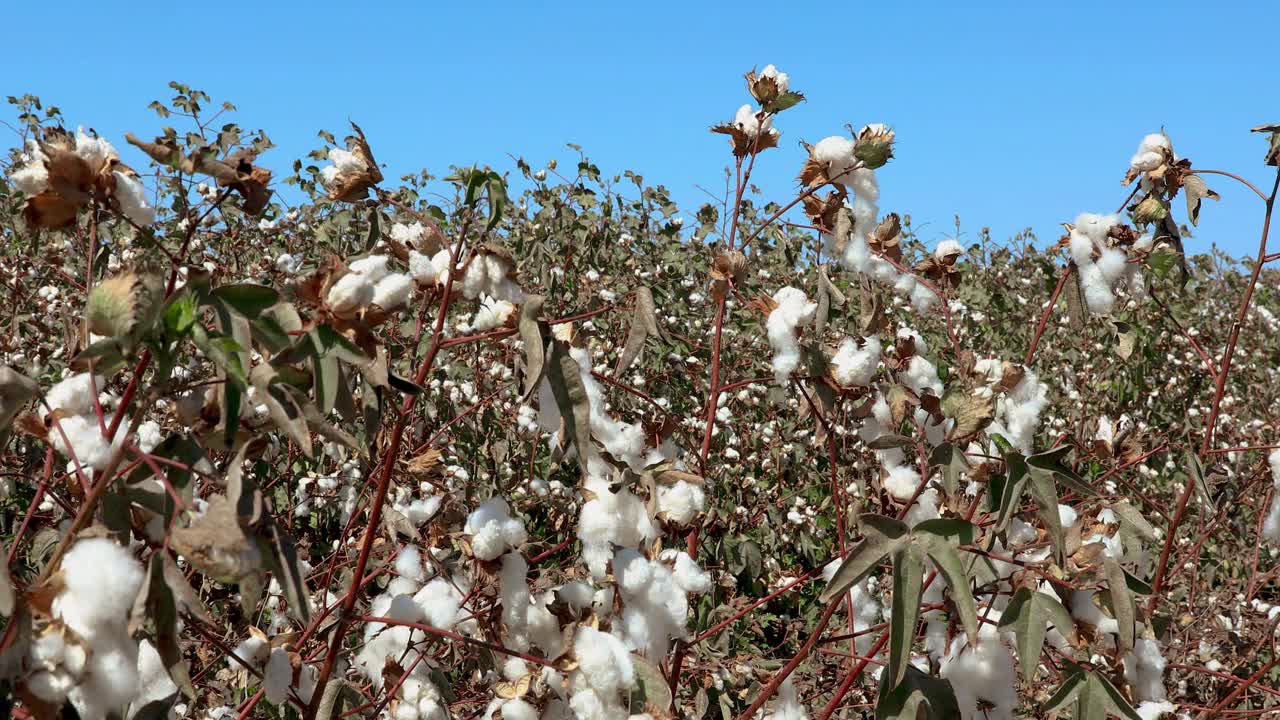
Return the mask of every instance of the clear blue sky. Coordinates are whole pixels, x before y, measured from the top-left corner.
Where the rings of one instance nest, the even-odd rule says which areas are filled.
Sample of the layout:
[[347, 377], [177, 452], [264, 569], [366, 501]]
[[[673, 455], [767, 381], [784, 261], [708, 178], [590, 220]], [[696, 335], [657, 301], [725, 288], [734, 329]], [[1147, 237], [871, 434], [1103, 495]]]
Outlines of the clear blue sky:
[[[521, 154], [537, 167], [550, 158], [573, 159], [564, 143], [580, 143], [606, 174], [630, 168], [669, 187], [689, 218], [704, 197], [695, 186], [723, 187], [721, 170], [729, 160], [725, 138], [706, 132], [748, 100], [740, 75], [754, 66], [776, 63], [810, 99], [779, 118], [783, 148], [762, 155], [757, 178], [772, 198], [789, 198], [803, 154], [797, 143], [841, 132], [845, 123], [888, 122], [899, 132], [898, 158], [881, 173], [882, 209], [910, 213], [931, 242], [950, 234], [958, 212], [971, 240], [984, 224], [998, 241], [1029, 225], [1048, 239], [1080, 211], [1112, 211], [1124, 197], [1119, 181], [1141, 136], [1165, 126], [1179, 151], [1202, 167], [1238, 170], [1260, 185], [1271, 178], [1259, 161], [1265, 145], [1250, 127], [1280, 120], [1275, 63], [1280, 1], [1119, 3], [932, 3], [734, 3], [719, 7], [697, 2], [429, 3], [87, 3], [8, 3], [2, 13], [8, 27], [42, 29], [8, 34], [2, 94], [35, 93], [63, 108], [69, 123], [91, 126], [123, 148], [125, 129], [146, 136], [161, 125], [146, 103], [171, 95], [165, 83], [175, 78], [239, 105], [238, 123], [266, 129], [279, 147], [262, 159], [283, 175], [291, 160], [317, 145], [316, 131], [325, 127], [341, 135], [348, 117], [362, 124], [390, 177], [425, 166], [438, 174], [452, 164], [486, 163], [509, 169], [508, 153]], [[1206, 207], [1193, 250], [1214, 241], [1234, 254], [1253, 253], [1261, 204], [1223, 179], [1215, 180], [1224, 200]]]

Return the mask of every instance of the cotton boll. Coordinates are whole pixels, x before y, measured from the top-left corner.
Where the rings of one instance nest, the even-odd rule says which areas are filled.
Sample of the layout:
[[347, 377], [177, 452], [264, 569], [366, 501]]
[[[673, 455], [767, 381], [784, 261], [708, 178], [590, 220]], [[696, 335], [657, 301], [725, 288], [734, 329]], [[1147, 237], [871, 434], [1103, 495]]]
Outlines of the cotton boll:
[[776, 134], [772, 127], [772, 118], [766, 115], [762, 120], [751, 105], [742, 105], [735, 115], [734, 125], [746, 133], [748, 137], [755, 138], [761, 133]]
[[1119, 628], [1116, 619], [1107, 617], [1093, 602], [1094, 590], [1078, 590], [1071, 592], [1067, 606], [1070, 613], [1076, 620], [1093, 626], [1101, 633], [1118, 634]]
[[924, 313], [929, 311], [937, 304], [937, 297], [933, 291], [921, 284], [917, 284], [911, 291], [910, 301], [913, 307], [917, 312]]
[[[71, 458], [74, 451], [75, 459], [84, 467], [103, 471], [108, 465], [115, 450], [122, 446], [125, 436], [125, 432], [118, 432], [115, 441], [109, 444], [102, 433], [102, 429], [94, 415], [77, 415], [61, 417], [49, 434], [50, 445], [64, 457]], [[105, 421], [110, 422], [109, 416]]]
[[[1012, 720], [1017, 704], [1017, 696], [1014, 686], [1016, 675], [1012, 655], [1002, 642], [993, 626], [982, 625], [977, 643], [972, 644], [964, 633], [960, 634], [941, 663], [940, 676], [951, 682], [963, 720]], [[985, 705], [985, 710], [979, 708], [980, 701]]]
[[402, 548], [396, 556], [395, 569], [399, 576], [415, 580], [421, 580], [423, 576], [421, 553], [416, 546], [409, 545]]
[[785, 384], [800, 362], [800, 350], [796, 334], [797, 329], [812, 321], [817, 307], [816, 303], [809, 302], [804, 292], [792, 287], [783, 287], [772, 296], [776, 306], [769, 314], [766, 323], [768, 338], [774, 352], [773, 367], [776, 381], [780, 384]]
[[670, 485], [660, 485], [657, 490], [657, 504], [659, 513], [665, 514], [667, 520], [680, 525], [688, 525], [705, 506], [705, 492], [701, 486], [682, 480]]
[[911, 467], [906, 465], [899, 465], [886, 468], [887, 473], [883, 481], [884, 489], [895, 499], [904, 502], [911, 499], [920, 484], [921, 479], [919, 473]]
[[1076, 217], [1075, 227], [1095, 244], [1102, 245], [1111, 229], [1118, 223], [1119, 219], [1116, 214], [1102, 215], [1090, 213], [1083, 213]]
[[88, 135], [84, 132], [82, 128], [78, 128], [75, 139], [75, 151], [90, 167], [95, 174], [99, 173], [110, 162], [118, 159], [118, 155], [114, 147], [105, 139]]
[[495, 299], [486, 295], [482, 297], [480, 307], [477, 311], [471, 323], [471, 332], [483, 332], [507, 325], [506, 324], [515, 313], [515, 306], [508, 301]]
[[1158, 720], [1164, 716], [1176, 712], [1177, 706], [1172, 703], [1167, 701], [1159, 702], [1148, 702], [1139, 703], [1135, 710], [1142, 720]]
[[388, 267], [390, 257], [386, 255], [373, 255], [354, 261], [349, 264], [350, 271], [364, 276], [372, 283], [376, 283], [389, 275], [390, 271]]
[[1280, 448], [1269, 453], [1268, 460], [1273, 479], [1273, 491], [1271, 503], [1262, 530], [1263, 537], [1274, 546], [1280, 546]]
[[935, 248], [934, 253], [934, 257], [940, 260], [951, 256], [964, 254], [963, 246], [955, 239], [946, 239], [939, 243]]
[[1075, 524], [1078, 515], [1075, 509], [1067, 505], [1058, 504], [1058, 512], [1062, 528], [1069, 528]]
[[413, 291], [413, 282], [409, 276], [405, 274], [396, 273], [388, 275], [380, 280], [375, 285], [371, 304], [376, 305], [384, 310], [394, 310], [405, 306]]
[[432, 258], [415, 250], [409, 250], [409, 275], [420, 285], [432, 285], [437, 282], [439, 273]]
[[82, 720], [102, 720], [129, 704], [139, 693], [140, 687], [137, 666], [138, 647], [128, 638], [126, 633], [121, 633], [109, 642], [101, 642], [96, 646], [86, 665], [85, 674], [80, 683], [69, 691], [67, 698], [74, 705]]
[[771, 702], [769, 713], [765, 716], [767, 720], [807, 720], [808, 716], [806, 710], [799, 702], [793, 683], [793, 676], [788, 676], [786, 680], [779, 686], [775, 697]]
[[929, 392], [936, 396], [941, 397], [943, 393], [943, 385], [938, 377], [936, 365], [919, 355], [915, 355], [911, 359], [902, 378], [906, 385], [919, 395]]
[[1113, 284], [1126, 273], [1127, 257], [1123, 250], [1111, 247], [1107, 247], [1102, 250], [1096, 264], [1103, 277], [1108, 283]]
[[872, 381], [879, 366], [882, 348], [879, 338], [874, 335], [864, 339], [861, 348], [852, 337], [843, 340], [836, 354], [832, 359], [832, 373], [835, 380], [843, 387], [860, 386], [867, 385]]
[[136, 179], [119, 171], [113, 171], [113, 176], [116, 182], [116, 186], [114, 195], [124, 215], [137, 225], [144, 227], [151, 225], [155, 219], [155, 210], [147, 200], [145, 187]]
[[443, 499], [439, 496], [432, 496], [427, 498], [412, 501], [407, 507], [406, 515], [410, 521], [415, 526], [420, 526], [425, 523], [433, 517], [439, 509]]
[[286, 699], [288, 690], [292, 682], [292, 670], [288, 653], [283, 647], [277, 647], [272, 649], [269, 659], [263, 672], [262, 685], [266, 699], [274, 705], [279, 705]]
[[333, 313], [341, 317], [353, 315], [373, 301], [375, 292], [374, 284], [368, 276], [360, 273], [350, 272], [339, 279], [330, 289], [326, 297], [326, 302]]
[[579, 664], [579, 669], [589, 687], [601, 694], [610, 695], [620, 690], [630, 690], [636, 686], [633, 663], [630, 654], [617, 638], [609, 634], [601, 632], [589, 626], [584, 625], [579, 627], [574, 639], [574, 654]]
[[79, 636], [91, 642], [99, 633], [118, 627], [127, 620], [143, 578], [142, 566], [126, 549], [107, 538], [90, 538], [77, 542], [63, 557], [60, 570], [63, 581], [63, 591], [53, 600], [52, 615], [60, 619]]
[[538, 720], [538, 714], [536, 708], [520, 698], [515, 698], [505, 701], [501, 706], [501, 711], [503, 720]]
[[595, 590], [590, 584], [584, 581], [575, 581], [564, 584], [556, 590], [557, 597], [566, 603], [576, 612], [580, 612], [592, 605]]
[[832, 136], [823, 139], [813, 146], [811, 151], [813, 159], [826, 167], [826, 176], [839, 182], [846, 182], [850, 170], [857, 162], [854, 154], [855, 142], [850, 138], [839, 136]]
[[1163, 683], [1163, 675], [1166, 663], [1157, 641], [1140, 638], [1135, 641], [1134, 648], [1124, 658], [1125, 678], [1132, 688], [1135, 699], [1139, 701], [1160, 702], [1166, 700], [1166, 693]]
[[528, 648], [529, 642], [527, 634], [527, 617], [531, 600], [527, 577], [529, 567], [527, 562], [518, 552], [511, 552], [502, 556], [501, 569], [499, 573], [500, 595], [502, 606], [502, 618], [508, 637], [508, 643], [518, 647]]
[[463, 531], [471, 536], [472, 550], [475, 557], [481, 560], [494, 560], [509, 548], [518, 546], [524, 543], [527, 537], [523, 522], [509, 516], [509, 507], [504, 499], [496, 497], [487, 501], [469, 515]]
[[767, 64], [760, 74], [760, 77], [765, 77], [772, 78], [779, 94], [785, 93], [789, 85], [789, 75], [780, 71], [772, 64]]
[[[708, 592], [712, 586], [712, 579], [709, 573], [701, 569], [688, 553], [683, 551], [675, 552], [673, 575], [676, 584], [685, 592], [698, 594]], [[667, 551], [663, 551], [665, 556]]]
[[390, 237], [396, 241], [402, 243], [411, 248], [416, 247], [417, 243], [426, 234], [426, 227], [420, 222], [415, 222], [411, 224], [394, 223], [390, 230]]
[[455, 586], [444, 578], [438, 577], [428, 582], [413, 598], [423, 612], [425, 624], [442, 629], [452, 629], [459, 621], [463, 597]]
[[[52, 410], [62, 410], [65, 415], [85, 415], [95, 413], [94, 404], [95, 393], [93, 387], [104, 388], [104, 380], [100, 375], [91, 379], [90, 373], [79, 373], [68, 377], [53, 386], [46, 395], [46, 402]], [[47, 413], [42, 406], [39, 416], [43, 419]]]
[[49, 177], [47, 168], [45, 164], [47, 158], [34, 139], [28, 139], [25, 153], [29, 158], [25, 165], [12, 173], [9, 180], [14, 187], [26, 196], [31, 197], [38, 195], [48, 189], [49, 183]]

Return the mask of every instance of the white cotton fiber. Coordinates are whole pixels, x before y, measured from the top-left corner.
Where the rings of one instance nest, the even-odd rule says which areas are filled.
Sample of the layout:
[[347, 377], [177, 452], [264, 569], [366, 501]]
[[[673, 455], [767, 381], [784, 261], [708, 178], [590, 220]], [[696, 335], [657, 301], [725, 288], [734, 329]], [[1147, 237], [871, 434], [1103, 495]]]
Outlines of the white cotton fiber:
[[879, 366], [882, 347], [878, 337], [872, 336], [863, 339], [861, 347], [854, 338], [844, 338], [836, 354], [832, 359], [832, 373], [835, 380], [843, 387], [868, 385], [874, 377]]
[[477, 559], [486, 561], [495, 559], [512, 547], [517, 547], [525, 542], [527, 535], [523, 522], [510, 516], [509, 507], [503, 498], [494, 497], [484, 503], [469, 515], [465, 523], [464, 532], [470, 535], [473, 553]]
[[1265, 539], [1273, 545], [1280, 546], [1280, 448], [1271, 452], [1268, 458], [1269, 464], [1273, 479], [1273, 491], [1271, 503], [1263, 525], [1262, 534]]
[[[950, 650], [941, 662], [940, 676], [950, 681], [954, 689], [962, 720], [1012, 720], [1017, 704], [1017, 694], [1015, 689], [1016, 673], [1011, 652], [1003, 643], [993, 625], [982, 625], [976, 644], [972, 644], [963, 632], [953, 641]], [[980, 701], [986, 709], [979, 709]]]
[[796, 331], [811, 322], [816, 312], [816, 303], [810, 302], [804, 292], [794, 287], [785, 287], [778, 290], [772, 297], [777, 306], [769, 313], [766, 323], [768, 339], [774, 352], [773, 367], [776, 381], [780, 384], [785, 384], [799, 364], [800, 358], [800, 349]]

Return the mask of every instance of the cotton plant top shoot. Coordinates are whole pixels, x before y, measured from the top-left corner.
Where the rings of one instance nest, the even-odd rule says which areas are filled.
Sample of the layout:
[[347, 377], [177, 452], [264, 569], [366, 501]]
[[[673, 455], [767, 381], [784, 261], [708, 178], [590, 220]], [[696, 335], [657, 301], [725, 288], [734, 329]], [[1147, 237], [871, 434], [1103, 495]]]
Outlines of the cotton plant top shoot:
[[[1211, 190], [1164, 133], [1144, 137], [1123, 179], [1133, 192], [1116, 214], [1079, 213], [1049, 254], [1051, 301], [1031, 311], [1029, 347], [1001, 340], [989, 313], [1026, 303], [1025, 291], [990, 300], [967, 279], [1003, 273], [986, 248], [946, 238], [926, 248], [906, 215], [883, 211], [878, 171], [895, 157], [896, 132], [879, 122], [804, 145], [797, 195], [785, 203], [757, 205], [750, 180], [755, 165], [781, 153], [782, 113], [805, 99], [772, 64], [745, 76], [751, 101], [712, 131], [729, 139], [732, 196], [700, 210], [691, 229], [664, 194], [632, 175], [639, 199], [615, 192], [584, 157], [573, 180], [517, 162], [532, 188], [513, 200], [505, 176], [489, 168], [459, 169], [439, 181], [454, 194], [446, 210], [424, 177], [391, 189], [360, 127], [340, 145], [332, 136], [287, 178], [312, 200], [286, 212], [273, 198], [265, 135], [209, 130], [203, 93], [176, 83], [172, 105], [197, 131], [126, 140], [155, 162], [150, 190], [103, 137], [61, 129], [59, 112], [18, 97], [25, 135], [0, 186], [10, 246], [57, 238], [59, 273], [80, 288], [84, 303], [46, 277], [33, 302], [68, 319], [69, 346], [6, 353], [0, 373], [0, 446], [15, 462], [0, 499], [15, 510], [7, 571], [0, 574], [0, 670], [16, 717], [55, 718], [69, 705], [82, 718], [378, 717], [399, 720], [661, 720], [705, 714], [799, 720], [874, 709], [875, 717], [996, 719], [1073, 710], [1075, 717], [1177, 718], [1196, 708], [1271, 711], [1262, 656], [1277, 615], [1257, 546], [1239, 610], [1215, 610], [1218, 626], [1255, 651], [1227, 674], [1221, 634], [1171, 614], [1207, 601], [1191, 579], [1201, 547], [1229, 517], [1269, 547], [1280, 546], [1280, 449], [1249, 469], [1242, 457], [1276, 442], [1266, 421], [1218, 431], [1238, 401], [1227, 391], [1235, 355], [1254, 376], [1265, 374], [1238, 346], [1246, 320], [1274, 330], [1274, 313], [1252, 301], [1267, 254], [1266, 234], [1219, 361], [1173, 313], [1163, 317], [1212, 387], [1207, 406], [1177, 415], [1188, 441], [1157, 431], [1138, 414], [1169, 398], [1104, 414], [1079, 401], [1106, 363], [1088, 346], [1080, 371], [1042, 341], [1063, 324], [1108, 323], [1126, 359], [1139, 343], [1136, 317], [1183, 291], [1192, 275], [1170, 201], [1182, 193], [1192, 225]], [[1269, 125], [1268, 165], [1280, 165], [1280, 135]], [[1214, 432], [1253, 443], [1216, 450]], [[1129, 467], [1157, 499], [1130, 487]]]

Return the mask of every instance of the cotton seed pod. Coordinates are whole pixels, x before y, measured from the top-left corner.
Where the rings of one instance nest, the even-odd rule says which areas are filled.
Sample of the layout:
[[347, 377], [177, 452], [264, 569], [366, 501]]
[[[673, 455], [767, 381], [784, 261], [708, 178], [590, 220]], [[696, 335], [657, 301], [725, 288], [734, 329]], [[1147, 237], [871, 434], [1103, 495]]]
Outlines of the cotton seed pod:
[[87, 301], [86, 318], [90, 332], [107, 337], [121, 337], [127, 335], [133, 328], [137, 315], [137, 276], [131, 271], [110, 277], [93, 288]]
[[1169, 211], [1166, 205], [1158, 198], [1154, 196], [1149, 196], [1141, 202], [1140, 202], [1133, 212], [1133, 217], [1136, 223], [1152, 223], [1159, 222], [1168, 217]]
[[853, 155], [869, 169], [876, 169], [885, 165], [893, 156], [893, 144], [895, 140], [895, 132], [885, 124], [872, 124], [862, 127], [857, 136]]

